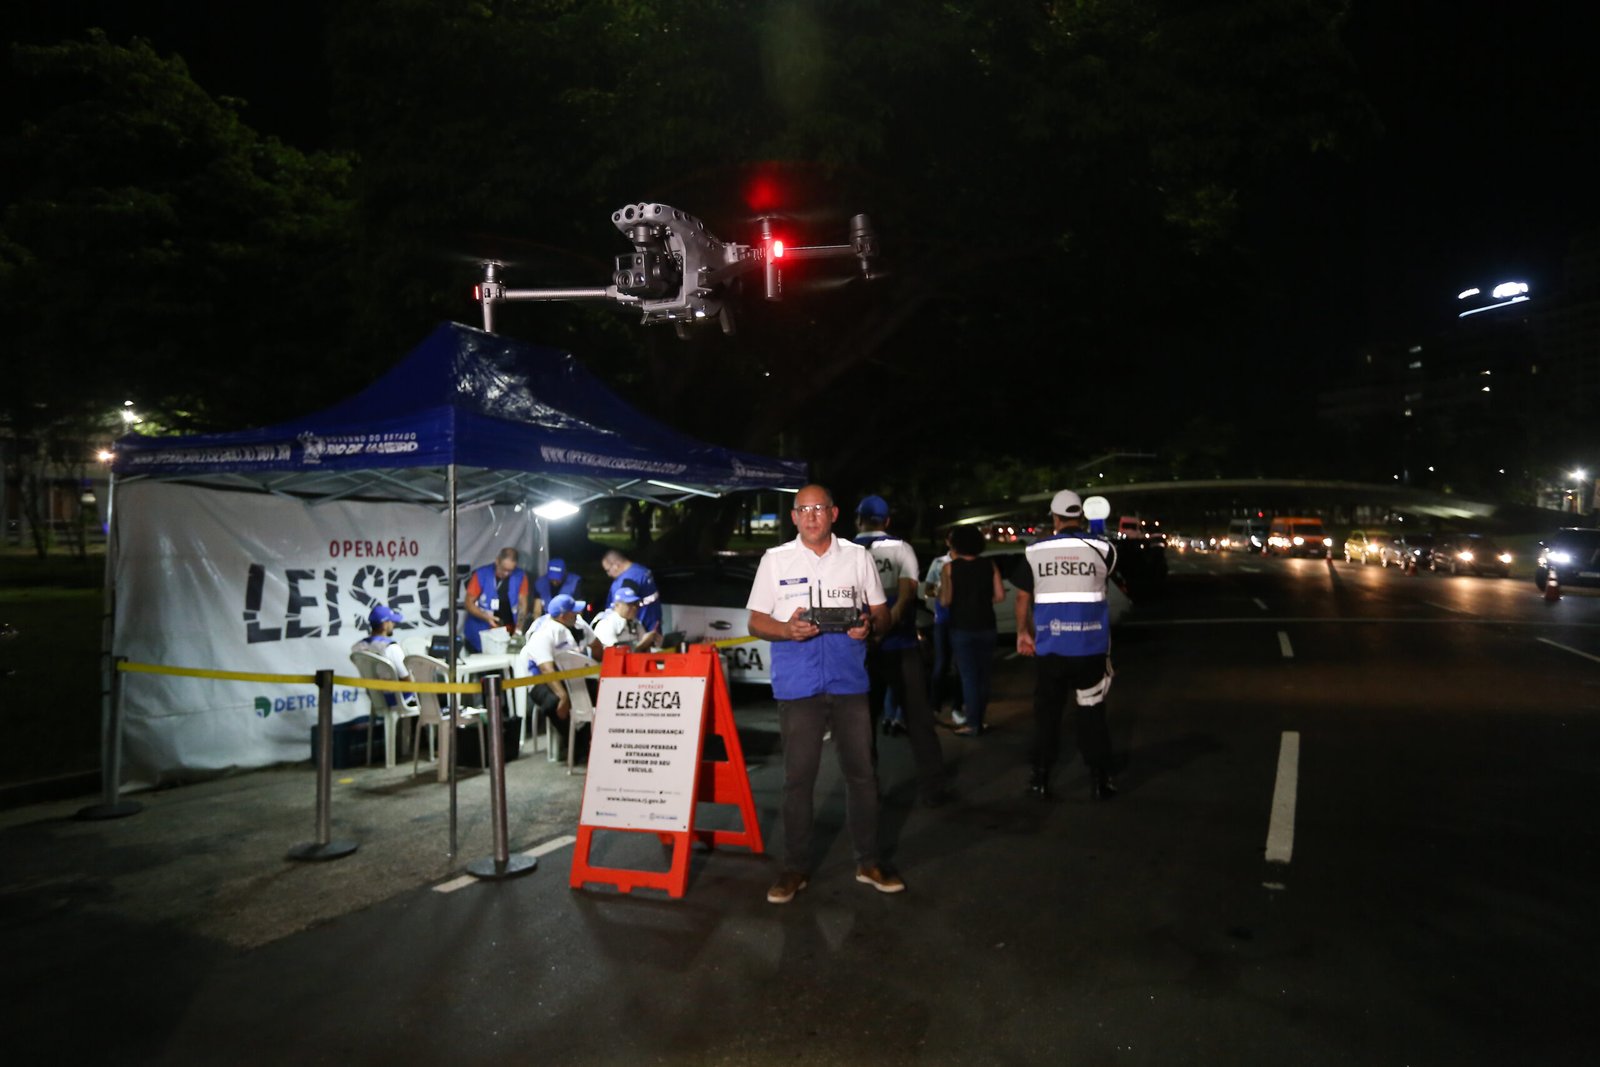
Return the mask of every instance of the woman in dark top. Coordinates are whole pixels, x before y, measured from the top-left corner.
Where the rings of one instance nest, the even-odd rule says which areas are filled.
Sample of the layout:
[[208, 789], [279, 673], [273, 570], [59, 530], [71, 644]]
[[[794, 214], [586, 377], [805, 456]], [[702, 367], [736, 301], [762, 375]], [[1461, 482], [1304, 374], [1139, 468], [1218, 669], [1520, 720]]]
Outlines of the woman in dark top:
[[983, 733], [990, 685], [991, 665], [997, 642], [997, 633], [994, 604], [1003, 601], [1004, 591], [998, 570], [991, 561], [979, 558], [985, 546], [984, 538], [976, 526], [962, 525], [952, 529], [950, 539], [951, 559], [940, 575], [939, 600], [949, 611], [948, 625], [952, 652], [960, 678], [967, 718], [966, 724], [955, 731], [958, 736], [973, 737]]

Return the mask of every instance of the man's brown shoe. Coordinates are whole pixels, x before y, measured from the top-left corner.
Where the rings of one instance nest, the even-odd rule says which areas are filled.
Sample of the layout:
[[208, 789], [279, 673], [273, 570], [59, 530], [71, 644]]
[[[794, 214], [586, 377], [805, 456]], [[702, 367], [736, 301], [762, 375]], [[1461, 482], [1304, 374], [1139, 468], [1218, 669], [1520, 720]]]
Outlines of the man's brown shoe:
[[805, 874], [797, 871], [784, 870], [768, 891], [766, 899], [769, 903], [782, 904], [790, 902], [799, 891], [804, 889], [808, 883]]
[[897, 893], [906, 890], [906, 883], [896, 875], [884, 873], [879, 866], [859, 866], [856, 873], [856, 881], [872, 886], [880, 892], [885, 893]]

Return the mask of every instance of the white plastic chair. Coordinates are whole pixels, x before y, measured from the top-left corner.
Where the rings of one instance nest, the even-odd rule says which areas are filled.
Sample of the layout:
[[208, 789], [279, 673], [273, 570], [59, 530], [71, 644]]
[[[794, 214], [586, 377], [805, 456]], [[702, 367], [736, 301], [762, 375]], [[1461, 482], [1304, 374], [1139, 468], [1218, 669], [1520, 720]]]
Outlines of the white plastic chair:
[[[441, 729], [448, 717], [441, 705], [439, 693], [417, 692], [419, 712], [413, 738], [414, 763], [413, 774], [417, 774], [420, 758], [420, 730], [425, 725], [434, 728], [438, 741], [437, 746], [430, 746], [430, 757], [438, 758], [441, 778], [445, 776], [451, 746], [454, 742], [454, 731]], [[405, 661], [412, 678], [419, 681], [444, 681], [448, 679], [448, 666], [440, 660], [424, 655], [408, 655]], [[479, 730], [480, 753], [487, 754], [488, 746], [483, 717], [479, 709], [462, 707], [460, 726], [475, 724]]]
[[[530, 699], [531, 686], [520, 686], [504, 690], [508, 704], [514, 714], [523, 717], [520, 741], [524, 743], [532, 736], [534, 744], [534, 753], [538, 752], [538, 734], [535, 730], [533, 703]], [[518, 655], [513, 658], [511, 669], [513, 679], [528, 677], [530, 673], [525, 656]], [[554, 762], [553, 727], [547, 717], [544, 734], [550, 761]]]
[[[395, 693], [396, 703], [391, 705], [383, 698], [387, 691], [365, 690], [369, 701], [367, 762], [370, 767], [372, 760], [372, 739], [373, 725], [381, 707], [386, 722], [385, 739], [386, 767], [394, 768], [396, 760], [396, 736], [400, 717], [417, 715], [420, 711], [416, 706], [404, 704], [399, 693]], [[380, 654], [364, 650], [352, 652], [350, 659], [362, 678], [372, 680], [399, 681], [391, 660]]]
[[[593, 722], [595, 714], [587, 678], [572, 678], [565, 681], [569, 696], [570, 706], [566, 746], [568, 775], [574, 774], [574, 740], [578, 725]], [[596, 666], [594, 660], [580, 652], [565, 650], [556, 652], [554, 664], [558, 672]]]

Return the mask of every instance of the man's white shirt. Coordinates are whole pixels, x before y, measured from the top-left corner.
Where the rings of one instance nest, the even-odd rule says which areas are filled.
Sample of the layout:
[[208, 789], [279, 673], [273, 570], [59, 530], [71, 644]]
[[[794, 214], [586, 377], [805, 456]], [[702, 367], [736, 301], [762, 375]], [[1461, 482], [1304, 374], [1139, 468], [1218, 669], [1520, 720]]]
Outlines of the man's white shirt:
[[644, 637], [644, 632], [636, 619], [627, 619], [608, 608], [604, 613], [597, 617], [592, 627], [595, 637], [607, 648], [620, 644], [629, 649], [633, 648]]

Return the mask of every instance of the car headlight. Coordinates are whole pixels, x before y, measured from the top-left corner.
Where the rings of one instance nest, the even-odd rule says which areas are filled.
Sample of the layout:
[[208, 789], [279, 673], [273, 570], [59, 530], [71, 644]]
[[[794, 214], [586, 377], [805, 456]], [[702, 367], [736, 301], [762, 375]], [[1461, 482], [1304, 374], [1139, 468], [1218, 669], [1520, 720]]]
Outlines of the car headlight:
[[1458, 553], [1458, 558], [1465, 562], [1472, 562], [1474, 558], [1474, 553], [1469, 550], [1464, 550]]
[[1508, 552], [1503, 552], [1497, 557], [1499, 561], [1506, 564], [1510, 564], [1512, 561], [1512, 555]]
[[1324, 537], [1323, 542], [1324, 546], [1329, 547], [1333, 546], [1333, 539], [1330, 537]]
[[1571, 561], [1571, 554], [1565, 551], [1556, 550], [1548, 553], [1548, 561], [1560, 564], [1569, 564]]
[[1304, 544], [1304, 538], [1298, 535], [1293, 538], [1293, 545], [1300, 546]]

